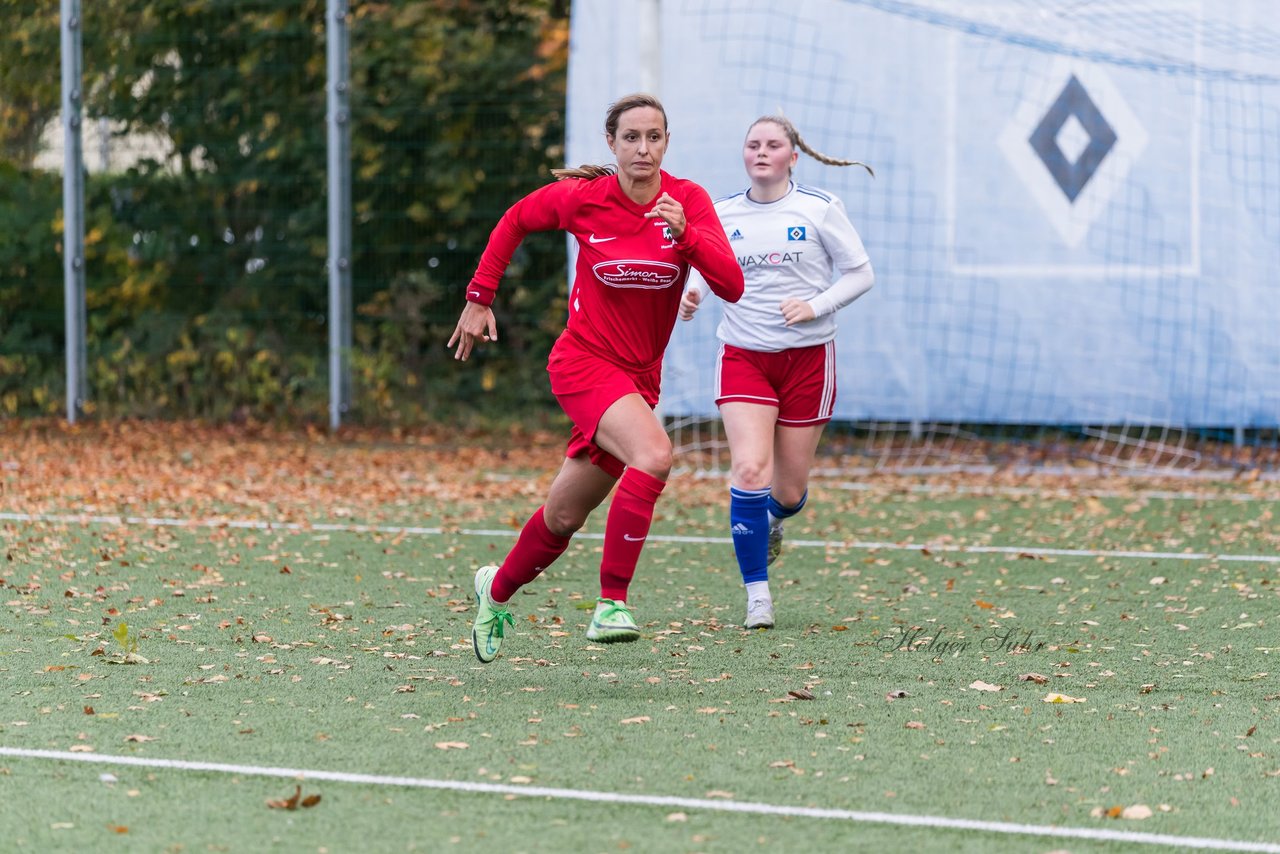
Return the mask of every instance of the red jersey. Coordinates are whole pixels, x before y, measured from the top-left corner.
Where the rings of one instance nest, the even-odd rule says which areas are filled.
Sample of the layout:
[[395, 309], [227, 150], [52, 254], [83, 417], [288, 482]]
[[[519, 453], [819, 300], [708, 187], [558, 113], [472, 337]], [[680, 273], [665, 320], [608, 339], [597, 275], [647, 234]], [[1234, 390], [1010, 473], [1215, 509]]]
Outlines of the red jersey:
[[579, 248], [566, 328], [595, 353], [635, 372], [653, 368], [661, 359], [671, 335], [690, 266], [696, 267], [718, 297], [735, 303], [743, 294], [744, 278], [708, 194], [699, 185], [661, 172], [661, 189], [683, 206], [687, 226], [679, 241], [673, 240], [663, 219], [643, 217], [653, 204], [639, 205], [624, 195], [616, 175], [591, 179], [564, 179], [536, 190], [513, 205], [495, 227], [467, 290], [467, 300], [489, 306], [517, 245], [531, 232], [561, 229], [575, 236]]

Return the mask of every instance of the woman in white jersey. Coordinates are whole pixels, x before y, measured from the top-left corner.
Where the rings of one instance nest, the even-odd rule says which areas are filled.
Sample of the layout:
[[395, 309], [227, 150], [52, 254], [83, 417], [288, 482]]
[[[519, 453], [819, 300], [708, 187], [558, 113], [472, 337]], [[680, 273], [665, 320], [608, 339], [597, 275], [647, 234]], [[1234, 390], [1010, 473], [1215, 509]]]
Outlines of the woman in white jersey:
[[[736, 304], [726, 304], [717, 335], [722, 342], [718, 359], [716, 396], [731, 453], [730, 523], [735, 552], [747, 592], [746, 628], [768, 628], [774, 625], [774, 609], [768, 582], [768, 569], [781, 551], [783, 520], [800, 512], [806, 501], [809, 476], [823, 428], [832, 416], [836, 389], [834, 348], [835, 312], [871, 289], [875, 277], [865, 247], [837, 197], [791, 180], [800, 149], [827, 165], [864, 165], [853, 161], [836, 160], [813, 151], [784, 116], [763, 116], [750, 125], [742, 154], [751, 185], [748, 190], [717, 201], [714, 205], [745, 276], [745, 293]], [[708, 288], [694, 271], [681, 302], [680, 318], [691, 320]]]

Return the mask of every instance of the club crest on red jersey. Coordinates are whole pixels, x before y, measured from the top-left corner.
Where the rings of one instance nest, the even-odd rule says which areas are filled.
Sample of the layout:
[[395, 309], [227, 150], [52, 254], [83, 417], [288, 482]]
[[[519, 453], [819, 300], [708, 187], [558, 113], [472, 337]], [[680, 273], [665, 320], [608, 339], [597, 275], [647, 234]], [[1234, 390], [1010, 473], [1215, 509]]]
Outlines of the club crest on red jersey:
[[619, 288], [664, 289], [674, 285], [679, 278], [680, 269], [677, 265], [649, 260], [611, 260], [595, 264], [592, 269], [597, 279], [607, 286]]

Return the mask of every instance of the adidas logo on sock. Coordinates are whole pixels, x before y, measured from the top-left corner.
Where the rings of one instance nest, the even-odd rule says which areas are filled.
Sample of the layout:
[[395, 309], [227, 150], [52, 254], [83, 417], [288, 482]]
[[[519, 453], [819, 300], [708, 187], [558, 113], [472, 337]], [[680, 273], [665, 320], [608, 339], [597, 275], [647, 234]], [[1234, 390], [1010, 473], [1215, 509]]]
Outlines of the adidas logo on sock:
[[750, 535], [754, 531], [742, 523], [737, 523], [732, 526], [731, 531], [733, 535]]

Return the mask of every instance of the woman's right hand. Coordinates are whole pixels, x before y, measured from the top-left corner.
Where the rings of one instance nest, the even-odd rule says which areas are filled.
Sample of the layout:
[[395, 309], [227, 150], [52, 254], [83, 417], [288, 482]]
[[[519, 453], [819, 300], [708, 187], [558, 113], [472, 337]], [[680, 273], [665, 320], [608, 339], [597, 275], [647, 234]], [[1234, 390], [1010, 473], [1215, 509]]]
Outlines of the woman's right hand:
[[497, 340], [496, 319], [490, 307], [482, 304], [468, 301], [463, 310], [453, 333], [446, 345], [447, 348], [457, 346], [454, 355], [455, 360], [468, 360], [476, 341], [492, 342]]
[[684, 321], [690, 321], [698, 309], [701, 299], [701, 292], [697, 289], [689, 289], [684, 292], [681, 299], [679, 307], [679, 318]]

